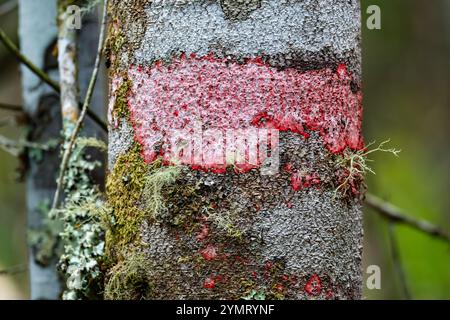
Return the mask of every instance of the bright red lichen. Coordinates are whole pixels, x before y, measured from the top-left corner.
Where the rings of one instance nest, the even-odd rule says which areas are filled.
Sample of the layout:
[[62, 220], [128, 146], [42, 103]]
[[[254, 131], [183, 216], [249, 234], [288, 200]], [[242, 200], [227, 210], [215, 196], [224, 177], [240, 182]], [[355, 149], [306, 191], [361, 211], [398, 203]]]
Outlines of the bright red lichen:
[[291, 176], [291, 186], [294, 191], [298, 191], [305, 188], [311, 187], [312, 185], [316, 185], [320, 184], [321, 180], [317, 173], [307, 174], [302, 174], [298, 172], [297, 173], [293, 173]]
[[314, 274], [305, 285], [304, 289], [307, 294], [311, 296], [317, 296], [321, 294], [322, 290], [322, 284], [320, 279], [318, 275]]
[[204, 259], [208, 261], [215, 259], [217, 256], [217, 249], [216, 247], [212, 245], [208, 245], [207, 247], [200, 251], [201, 254]]
[[206, 289], [213, 289], [215, 287], [215, 283], [216, 284], [214, 279], [209, 277], [205, 279], [203, 286]]
[[[337, 153], [348, 147], [359, 150], [363, 145], [361, 134], [361, 92], [353, 93], [350, 84], [353, 78], [344, 65], [339, 65], [336, 71], [328, 68], [303, 72], [290, 68], [279, 70], [264, 63], [260, 58], [247, 59], [243, 65], [224, 59], [218, 59], [211, 55], [201, 57], [181, 55], [166, 66], [161, 62], [155, 63], [152, 67], [130, 66], [127, 77], [133, 84], [128, 99], [130, 118], [135, 130], [135, 139], [141, 143], [145, 161], [150, 162], [160, 155], [168, 164], [176, 158], [196, 169], [211, 170], [216, 173], [224, 173], [230, 163], [234, 164], [236, 155], [244, 159], [235, 168], [237, 172], [245, 172], [259, 166], [263, 160], [261, 151], [268, 147], [275, 147], [270, 139], [271, 133], [266, 130], [265, 137], [259, 134], [258, 128], [294, 132], [307, 137], [306, 129], [320, 132], [326, 147], [332, 152]], [[255, 150], [248, 150], [252, 145]]]

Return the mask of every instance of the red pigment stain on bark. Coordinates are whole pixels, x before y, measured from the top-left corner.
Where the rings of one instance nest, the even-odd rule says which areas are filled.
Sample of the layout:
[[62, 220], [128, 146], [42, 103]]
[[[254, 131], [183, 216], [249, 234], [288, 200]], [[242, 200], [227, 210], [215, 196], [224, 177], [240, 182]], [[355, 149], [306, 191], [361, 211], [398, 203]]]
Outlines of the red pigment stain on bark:
[[265, 265], [265, 269], [267, 270], [271, 270], [273, 267], [273, 262], [269, 261], [267, 261]]
[[[361, 134], [361, 92], [353, 93], [350, 86], [352, 78], [345, 65], [340, 65], [335, 72], [330, 68], [302, 72], [290, 67], [281, 71], [262, 62], [261, 58], [247, 59], [243, 65], [210, 55], [202, 57], [181, 55], [166, 66], [161, 62], [157, 62], [151, 67], [131, 66], [128, 71], [128, 77], [133, 84], [128, 100], [131, 121], [136, 133], [135, 139], [141, 143], [145, 161], [150, 162], [160, 155], [167, 162], [171, 162], [175, 158], [183, 158], [181, 162], [197, 169], [212, 170], [217, 173], [224, 173], [229, 160], [229, 151], [235, 151], [256, 141], [257, 152], [271, 145], [270, 132], [264, 137], [258, 135], [258, 130], [248, 131], [252, 129], [264, 128], [268, 130], [290, 131], [306, 136], [306, 129], [318, 131], [322, 137], [327, 148], [334, 153], [339, 153], [347, 147], [359, 150], [363, 145]], [[237, 168], [237, 172], [245, 172], [259, 166], [264, 159], [250, 159], [248, 148], [240, 155], [246, 159]], [[180, 141], [188, 142], [190, 147], [184, 147], [181, 151], [172, 146], [181, 146]], [[227, 136], [230, 131], [235, 134]]]
[[306, 284], [304, 288], [305, 292], [307, 292], [308, 295], [313, 296], [317, 296], [321, 294], [322, 288], [322, 284], [320, 279], [318, 275], [314, 274], [309, 280]]
[[216, 247], [212, 245], [208, 245], [207, 247], [202, 250], [200, 252], [204, 259], [208, 261], [215, 259], [217, 256], [217, 249]]
[[281, 278], [283, 281], [289, 281], [289, 276], [287, 275], [282, 275]]
[[215, 280], [212, 278], [209, 277], [205, 279], [203, 286], [206, 289], [213, 289], [215, 286]]
[[317, 173], [307, 174], [302, 175], [301, 173], [295, 173], [291, 175], [291, 186], [294, 191], [298, 191], [305, 188], [311, 187], [312, 185], [316, 185], [320, 184], [321, 180]]

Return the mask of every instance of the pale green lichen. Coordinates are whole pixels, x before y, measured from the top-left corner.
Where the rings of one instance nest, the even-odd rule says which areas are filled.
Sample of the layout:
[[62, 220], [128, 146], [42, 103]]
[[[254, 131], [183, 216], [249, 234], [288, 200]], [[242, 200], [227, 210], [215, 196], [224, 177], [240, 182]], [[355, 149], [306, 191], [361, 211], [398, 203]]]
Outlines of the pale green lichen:
[[390, 139], [382, 142], [376, 148], [368, 149], [376, 142], [371, 142], [364, 148], [355, 152], [349, 149], [345, 150], [342, 156], [337, 159], [335, 166], [338, 169], [342, 169], [346, 170], [346, 176], [334, 191], [334, 198], [336, 198], [339, 192], [344, 195], [350, 193], [355, 180], [362, 179], [368, 172], [375, 174], [374, 170], [367, 164], [374, 160], [367, 158], [371, 153], [378, 152], [385, 152], [390, 153], [397, 157], [401, 151], [394, 148], [385, 148], [385, 145], [390, 142]]
[[100, 265], [104, 254], [104, 230], [102, 222], [108, 211], [103, 201], [101, 193], [90, 177], [93, 170], [100, 166], [100, 162], [91, 160], [89, 156], [84, 150], [88, 147], [94, 147], [104, 149], [104, 143], [93, 138], [78, 138], [72, 151], [65, 176], [63, 180], [66, 197], [63, 208], [54, 210], [50, 213], [52, 218], [63, 222], [63, 230], [59, 235], [64, 248], [58, 266], [66, 280], [66, 288], [63, 293], [63, 299], [70, 299], [97, 298], [101, 290], [103, 277]]
[[243, 300], [265, 300], [265, 295], [264, 291], [260, 291], [252, 290], [250, 292], [242, 297]]
[[146, 207], [151, 217], [156, 219], [164, 214], [164, 212], [166, 209], [164, 202], [162, 198], [162, 190], [165, 186], [173, 184], [176, 180], [181, 170], [179, 166], [163, 166], [160, 160], [155, 160], [149, 168], [149, 173], [145, 179], [144, 198], [146, 202]]
[[61, 221], [53, 219], [49, 216], [50, 208], [50, 199], [43, 199], [38, 205], [36, 209], [41, 218], [41, 224], [39, 228], [35, 228], [28, 230], [28, 242], [31, 248], [33, 248], [35, 261], [39, 264], [45, 266], [56, 256], [58, 255], [59, 249], [58, 242], [59, 234], [62, 229], [62, 225]]
[[211, 206], [203, 208], [203, 212], [209, 221], [214, 225], [220, 230], [225, 231], [226, 235], [232, 238], [242, 239], [242, 232], [233, 221], [234, 217], [235, 219], [233, 212], [225, 213], [218, 213], [214, 211], [214, 209]]

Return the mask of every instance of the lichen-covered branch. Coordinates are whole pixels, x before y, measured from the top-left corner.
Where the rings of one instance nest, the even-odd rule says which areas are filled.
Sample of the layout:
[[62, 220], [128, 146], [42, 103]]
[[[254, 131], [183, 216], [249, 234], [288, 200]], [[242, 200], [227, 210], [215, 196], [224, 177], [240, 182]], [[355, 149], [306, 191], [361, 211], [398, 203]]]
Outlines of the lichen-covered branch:
[[[107, 18], [107, 6], [108, 0], [105, 0], [99, 37], [95, 63], [83, 105], [80, 115], [70, 127], [70, 131], [66, 133], [67, 139], [67, 145], [64, 149], [57, 184], [58, 185], [53, 202], [52, 208], [56, 208], [58, 203], [63, 183], [64, 175], [66, 171], [73, 147], [82, 126], [90, 104], [98, 74], [101, 56], [104, 40], [105, 29]], [[64, 118], [64, 109], [63, 111], [63, 120]]]
[[10, 276], [22, 273], [26, 271], [28, 269], [24, 266], [21, 265], [17, 266], [2, 270], [0, 270], [0, 276]]
[[[58, 83], [53, 80], [43, 71], [24, 55], [22, 54], [9, 37], [5, 34], [3, 30], [0, 29], [0, 39], [11, 52], [13, 55], [17, 57], [19, 61], [25, 65], [37, 76], [44, 82], [54, 89], [57, 93], [61, 93], [61, 89]], [[87, 113], [90, 118], [101, 128], [106, 131], [107, 130], [107, 126], [103, 120], [95, 113], [88, 109]], [[80, 109], [82, 107], [80, 103], [77, 104]]]
[[77, 40], [77, 30], [71, 27], [67, 22], [69, 18], [67, 10], [69, 0], [58, 0], [58, 39], [57, 43], [58, 49], [58, 56], [61, 109], [62, 113], [64, 135], [69, 137], [74, 129], [75, 124], [79, 114], [78, 105], [78, 97], [79, 93], [78, 86]]

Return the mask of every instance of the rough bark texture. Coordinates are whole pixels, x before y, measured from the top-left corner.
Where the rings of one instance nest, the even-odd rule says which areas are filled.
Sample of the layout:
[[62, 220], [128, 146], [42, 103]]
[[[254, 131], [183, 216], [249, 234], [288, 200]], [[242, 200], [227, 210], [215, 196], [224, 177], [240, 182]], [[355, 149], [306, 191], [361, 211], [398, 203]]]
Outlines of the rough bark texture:
[[[111, 68], [109, 115], [110, 122], [108, 200], [113, 210], [113, 226], [107, 236], [110, 268], [105, 292], [107, 298], [193, 299], [257, 297], [295, 299], [315, 298], [328, 299], [361, 298], [362, 217], [359, 195], [363, 178], [353, 179], [347, 193], [335, 192], [348, 175], [347, 169], [335, 165], [344, 154], [362, 148], [361, 127], [360, 19], [359, 0], [296, 1], [292, 0], [230, 1], [224, 0], [142, 1], [113, 1], [110, 9], [111, 19], [107, 61]], [[278, 160], [272, 158], [271, 173], [259, 170], [267, 164], [267, 158], [256, 162], [235, 163], [218, 146], [223, 142], [231, 144], [234, 151], [254, 138], [258, 141], [256, 151], [267, 146]], [[198, 122], [202, 131], [213, 129], [223, 135], [187, 152], [203, 150], [200, 160], [188, 156], [172, 162], [174, 154], [169, 145], [173, 140], [186, 139], [195, 145], [201, 137], [190, 126]], [[252, 129], [270, 133], [268, 139], [278, 138], [269, 143], [254, 136]], [[231, 130], [236, 135], [232, 138], [223, 138]], [[186, 136], [180, 135], [178, 130], [185, 130]]]
[[[56, 23], [57, 11], [56, 0], [21, 0], [19, 4], [19, 30], [21, 51], [37, 66], [41, 68], [54, 79], [58, 79], [58, 69], [57, 58], [54, 51], [57, 39], [57, 28]], [[24, 66], [21, 66], [24, 108], [30, 119], [30, 141], [42, 143], [60, 137], [62, 127], [59, 98], [52, 88], [44, 83]], [[28, 160], [27, 191], [28, 228], [36, 232], [43, 233], [50, 237], [55, 237], [50, 233], [49, 226], [45, 225], [45, 212], [41, 212], [39, 208], [45, 201], [49, 204], [54, 195], [56, 187], [55, 179], [57, 173], [54, 169], [59, 167], [59, 150], [55, 150], [43, 153], [43, 157], [40, 161], [30, 155]], [[56, 265], [58, 257], [52, 255], [55, 248], [43, 248], [39, 245], [30, 243], [29, 259], [30, 299], [58, 299], [61, 293], [61, 284]], [[97, 48], [98, 26], [98, 17], [94, 14], [88, 16], [84, 19], [79, 38], [83, 45], [83, 51], [79, 56], [79, 80], [82, 94], [84, 93], [90, 78]], [[101, 76], [92, 100], [92, 109], [99, 115], [104, 113], [103, 81]], [[104, 134], [93, 121], [88, 119], [85, 126], [85, 132], [90, 136], [104, 138]], [[100, 183], [103, 179], [103, 173], [96, 171], [96, 180]], [[100, 155], [95, 154], [94, 157], [101, 159]], [[42, 259], [43, 250], [47, 251]]]

